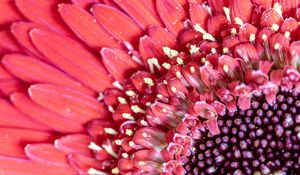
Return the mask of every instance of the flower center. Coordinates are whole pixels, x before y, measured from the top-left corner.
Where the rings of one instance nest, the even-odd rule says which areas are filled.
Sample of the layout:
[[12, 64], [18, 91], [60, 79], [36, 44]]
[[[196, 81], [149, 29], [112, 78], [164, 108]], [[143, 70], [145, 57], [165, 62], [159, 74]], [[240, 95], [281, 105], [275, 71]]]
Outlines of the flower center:
[[250, 110], [242, 110], [239, 109], [235, 112], [229, 112], [218, 120], [218, 125], [221, 132], [219, 135], [212, 136], [208, 133], [204, 132], [199, 139], [193, 144], [192, 154], [185, 164], [184, 167], [188, 174], [226, 174], [226, 173], [238, 175], [249, 174], [266, 174], [275, 173], [283, 174], [283, 172], [290, 174], [297, 174], [300, 170], [300, 158], [299, 154], [300, 146], [300, 104], [299, 95], [294, 95], [288, 92], [278, 92], [275, 103], [271, 106], [266, 102], [264, 97], [255, 97], [252, 102]]

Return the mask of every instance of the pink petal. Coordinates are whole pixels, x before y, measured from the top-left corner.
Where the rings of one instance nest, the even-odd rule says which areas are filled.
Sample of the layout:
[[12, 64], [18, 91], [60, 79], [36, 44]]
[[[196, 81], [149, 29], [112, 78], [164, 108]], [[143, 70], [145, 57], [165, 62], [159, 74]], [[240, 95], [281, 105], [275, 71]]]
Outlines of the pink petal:
[[9, 157], [4, 156], [0, 156], [0, 174], [11, 175], [36, 175], [40, 174], [47, 175], [73, 175], [77, 173], [74, 170], [68, 166], [64, 165], [63, 166], [54, 164], [50, 166], [49, 165], [37, 164], [25, 159]]
[[49, 61], [75, 78], [92, 89], [96, 91], [101, 91], [111, 86], [111, 80], [108, 76], [106, 71], [100, 62], [99, 58], [98, 58], [92, 54], [85, 48], [75, 41], [67, 38], [62, 37], [53, 33], [42, 30], [37, 29], [33, 29], [30, 33], [31, 38], [34, 44], [40, 52], [42, 52], [44, 56], [48, 58]]
[[249, 0], [234, 0], [231, 2], [230, 11], [231, 19], [234, 23], [236, 19], [237, 18], [241, 19], [244, 23], [248, 23], [249, 22], [251, 17], [252, 11], [253, 6], [251, 1]]
[[114, 2], [122, 8], [131, 18], [135, 20], [135, 22], [139, 24], [144, 30], [150, 25], [162, 25], [160, 20], [155, 10], [155, 5], [153, 2], [153, 1], [133, 0], [125, 0], [127, 1], [121, 0], [114, 0]]
[[[19, 54], [7, 54], [1, 60], [4, 66], [13, 74], [17, 77], [21, 79], [30, 83], [49, 83], [68, 87], [81, 91], [89, 95], [94, 95], [93, 91], [84, 86], [80, 83], [72, 79], [67, 75], [59, 70], [39, 60], [34, 58]], [[40, 76], [35, 76], [38, 75]]]
[[4, 127], [0, 128], [0, 154], [3, 155], [11, 156], [22, 157], [26, 158], [26, 155], [24, 153], [24, 146], [29, 143], [46, 142], [54, 140], [50, 133], [46, 132], [37, 131], [24, 129], [2, 128]]
[[9, 24], [15, 21], [21, 20], [22, 18], [21, 14], [19, 12], [15, 6], [15, 4], [10, 0], [1, 0], [0, 3], [0, 7], [1, 11], [0, 16], [0, 23], [1, 27], [3, 25]]
[[38, 84], [30, 87], [29, 90], [30, 97], [37, 103], [49, 110], [56, 112], [68, 118], [81, 122], [87, 122], [93, 119], [99, 118], [100, 119], [107, 119], [109, 116], [107, 111], [104, 105], [99, 102], [95, 99], [80, 92], [75, 90], [63, 87], [56, 86], [48, 84]]
[[17, 6], [21, 13], [31, 21], [48, 28], [51, 30], [64, 35], [70, 35], [69, 31], [68, 30], [63, 24], [62, 20], [60, 18], [58, 13], [56, 9], [57, 3], [60, 1], [56, 0], [46, 0], [48, 1], [38, 0], [34, 1], [30, 0], [15, 0], [16, 6]]
[[8, 96], [12, 93], [15, 92], [26, 92], [27, 88], [27, 86], [25, 84], [14, 78], [10, 79], [0, 80], [0, 94], [3, 96]]
[[70, 163], [73, 168], [80, 172], [80, 174], [86, 174], [90, 168], [94, 168], [95, 169], [100, 170], [102, 166], [99, 163], [99, 162], [94, 159], [90, 158], [90, 157], [79, 154], [69, 154], [68, 157]]
[[222, 14], [224, 12], [223, 7], [229, 7], [230, 1], [231, 0], [208, 0], [208, 3], [210, 7], [211, 7], [213, 12], [216, 14]]
[[39, 130], [49, 130], [49, 128], [36, 122], [37, 121], [32, 120], [26, 116], [21, 113], [15, 108], [6, 100], [4, 99], [0, 99], [0, 126], [4, 126], [21, 128], [25, 128]]
[[92, 140], [91, 139], [88, 135], [80, 134], [74, 134], [72, 135], [68, 135], [56, 140], [55, 141], [55, 148], [67, 154], [72, 153], [77, 153], [89, 156], [91, 156], [92, 152], [88, 147], [88, 146]]
[[84, 10], [74, 5], [68, 4], [60, 4], [59, 7], [59, 12], [61, 16], [65, 22], [75, 34], [89, 46], [98, 50], [106, 46], [117, 48], [121, 48], [121, 46], [117, 43], [113, 37], [108, 34], [95, 20], [93, 16]]
[[[149, 65], [147, 61], [150, 58], [157, 58], [159, 61], [162, 56], [163, 58], [164, 52], [163, 54], [162, 46], [156, 43], [156, 41], [151, 38], [147, 36], [144, 36], [140, 38], [139, 49], [139, 51], [147, 68], [149, 68]], [[160, 60], [159, 62], [161, 62]]]
[[38, 144], [30, 144], [25, 147], [25, 152], [29, 159], [35, 162], [43, 164], [47, 164], [51, 165], [55, 164], [60, 165], [68, 164], [66, 154], [56, 149], [52, 144], [40, 143]]
[[192, 22], [195, 25], [196, 24], [200, 25], [203, 29], [206, 29], [207, 26], [206, 26], [209, 15], [208, 11], [201, 5], [199, 4], [191, 4], [189, 10], [190, 14], [190, 18]]
[[64, 133], [82, 132], [84, 129], [81, 123], [73, 120], [68, 119], [64, 117], [50, 111], [38, 105], [32, 101], [25, 95], [22, 93], [13, 93], [10, 98], [13, 103], [20, 111], [29, 116], [34, 120], [47, 126], [56, 131]]
[[134, 71], [139, 69], [140, 67], [128, 54], [121, 50], [117, 49], [104, 48], [101, 50], [101, 54], [103, 61], [103, 62], [108, 71], [113, 75], [113, 77], [119, 81], [123, 81], [127, 78], [131, 76], [131, 75]]
[[11, 30], [10, 30], [13, 35], [21, 46], [23, 46], [24, 49], [28, 54], [33, 55], [39, 58], [44, 58], [36, 49], [32, 43], [29, 36], [29, 31], [33, 28], [38, 26], [37, 24], [28, 22], [16, 22], [11, 25]]
[[183, 21], [185, 20], [186, 16], [185, 12], [183, 8], [180, 3], [176, 0], [157, 0], [156, 3], [156, 7], [159, 14], [162, 20], [166, 26], [169, 31], [175, 36], [177, 36], [180, 31], [184, 28]]
[[87, 10], [94, 4], [99, 2], [99, 0], [71, 0], [73, 4]]
[[14, 52], [20, 52], [20, 50], [18, 46], [16, 41], [15, 41], [13, 37], [9, 32], [5, 30], [1, 30], [0, 33], [0, 55], [1, 53]]
[[126, 41], [133, 44], [138, 43], [138, 39], [141, 34], [142, 34], [142, 30], [127, 16], [123, 13], [116, 9], [106, 5], [95, 5], [92, 9], [92, 11], [95, 17], [100, 24], [113, 36], [117, 39], [121, 41]]
[[159, 45], [163, 46], [167, 46], [171, 48], [175, 48], [177, 44], [176, 42], [176, 38], [164, 28], [159, 26], [149, 26], [147, 32], [150, 37], [156, 41]]
[[13, 77], [8, 71], [7, 73], [7, 69], [6, 71], [2, 65], [0, 65], [0, 80], [9, 79], [13, 79]]

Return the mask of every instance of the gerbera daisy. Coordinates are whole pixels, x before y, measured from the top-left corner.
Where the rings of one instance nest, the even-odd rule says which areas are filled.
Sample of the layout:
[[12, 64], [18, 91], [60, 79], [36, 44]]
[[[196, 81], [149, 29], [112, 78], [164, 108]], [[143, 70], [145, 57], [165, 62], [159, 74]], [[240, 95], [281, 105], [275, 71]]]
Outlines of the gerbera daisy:
[[186, 174], [283, 175], [300, 174], [300, 45], [299, 38], [300, 2], [295, 0], [81, 0], [3, 0], [0, 3], [0, 53], [2, 58], [0, 68], [0, 141], [0, 174], [7, 175], [107, 175], [111, 174], [134, 175], [182, 175]]

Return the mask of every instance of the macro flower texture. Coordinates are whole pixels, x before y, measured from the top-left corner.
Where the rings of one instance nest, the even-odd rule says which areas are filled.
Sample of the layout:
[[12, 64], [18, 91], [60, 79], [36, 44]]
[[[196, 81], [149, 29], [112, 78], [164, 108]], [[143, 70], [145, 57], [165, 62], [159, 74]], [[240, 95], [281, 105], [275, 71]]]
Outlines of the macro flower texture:
[[196, 175], [300, 175], [300, 22], [300, 1], [296, 0], [0, 0], [0, 12], [0, 170], [0, 175]]

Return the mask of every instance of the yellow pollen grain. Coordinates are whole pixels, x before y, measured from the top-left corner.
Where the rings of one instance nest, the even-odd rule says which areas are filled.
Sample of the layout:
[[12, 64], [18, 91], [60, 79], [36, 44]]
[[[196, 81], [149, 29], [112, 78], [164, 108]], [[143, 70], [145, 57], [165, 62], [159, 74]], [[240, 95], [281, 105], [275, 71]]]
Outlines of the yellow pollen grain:
[[113, 85], [114, 86], [121, 90], [124, 90], [123, 86], [121, 85], [119, 81], [116, 81], [112, 83]]
[[133, 131], [130, 129], [126, 129], [125, 132], [126, 135], [131, 136], [133, 135]]
[[131, 114], [127, 113], [123, 113], [122, 116], [124, 118], [130, 120], [135, 120], [135, 119]]
[[171, 87], [171, 91], [174, 93], [178, 91], [177, 90], [175, 87]]
[[190, 68], [190, 72], [193, 73], [195, 73], [195, 69], [192, 65]]
[[244, 24], [242, 20], [238, 17], [235, 17], [234, 19], [236, 24], [241, 25], [243, 25]]
[[133, 112], [138, 113], [145, 113], [145, 111], [138, 106], [136, 105], [132, 105], [131, 108]]
[[104, 128], [105, 133], [113, 135], [119, 134], [118, 133], [115, 129], [111, 128]]
[[122, 157], [124, 158], [128, 158], [130, 156], [126, 153], [122, 153]]
[[171, 68], [171, 64], [165, 62], [161, 65], [166, 69], [169, 70]]
[[119, 174], [120, 172], [118, 168], [116, 167], [117, 168], [113, 168], [111, 172], [113, 173], [111, 174]]
[[130, 147], [134, 147], [135, 145], [136, 144], [132, 141], [131, 141], [128, 143]]
[[223, 10], [225, 14], [228, 21], [231, 22], [230, 13], [230, 9], [226, 7], [223, 7]]
[[223, 48], [223, 53], [228, 53], [229, 51], [230, 50], [226, 47]]
[[276, 32], [277, 31], [279, 30], [279, 25], [275, 24], [272, 24], [271, 29]]
[[232, 35], [236, 35], [237, 33], [237, 32], [236, 28], [231, 28], [230, 32], [231, 32]]
[[136, 93], [135, 92], [131, 90], [128, 90], [125, 92], [127, 96], [131, 97], [136, 95]]
[[184, 63], [182, 59], [180, 58], [178, 56], [176, 60], [179, 65], [183, 65]]
[[90, 142], [90, 144], [88, 146], [89, 149], [96, 151], [101, 151], [102, 149], [100, 146], [93, 142]]
[[288, 31], [287, 30], [284, 34], [285, 37], [288, 38], [290, 37], [290, 32]]
[[109, 112], [114, 113], [115, 113], [115, 111], [113, 107], [109, 105], [108, 108]]
[[105, 173], [103, 172], [93, 168], [91, 168], [86, 172], [90, 175], [100, 175]]
[[174, 58], [175, 57], [179, 54], [178, 51], [175, 50], [168, 47], [164, 47], [162, 48], [164, 53], [170, 58]]
[[118, 97], [118, 101], [122, 104], [127, 104], [127, 103], [126, 99], [122, 97]]
[[200, 48], [195, 45], [191, 45], [190, 48], [189, 52], [191, 53], [189, 54], [197, 54], [195, 53], [199, 52]]
[[264, 34], [262, 36], [262, 40], [266, 42], [268, 37], [266, 36], [268, 35]]
[[280, 49], [281, 47], [282, 46], [278, 43], [275, 43], [274, 48], [276, 50]]
[[119, 139], [118, 139], [114, 141], [116, 145], [117, 144], [118, 145], [122, 145], [122, 143], [123, 141]]
[[251, 42], [255, 41], [255, 34], [253, 34], [251, 33], [249, 37], [249, 41]]
[[150, 78], [145, 77], [144, 80], [144, 82], [150, 86], [153, 86], [154, 84], [153, 80]]
[[228, 73], [229, 71], [229, 66], [225, 64], [224, 63], [223, 68], [224, 72]]

